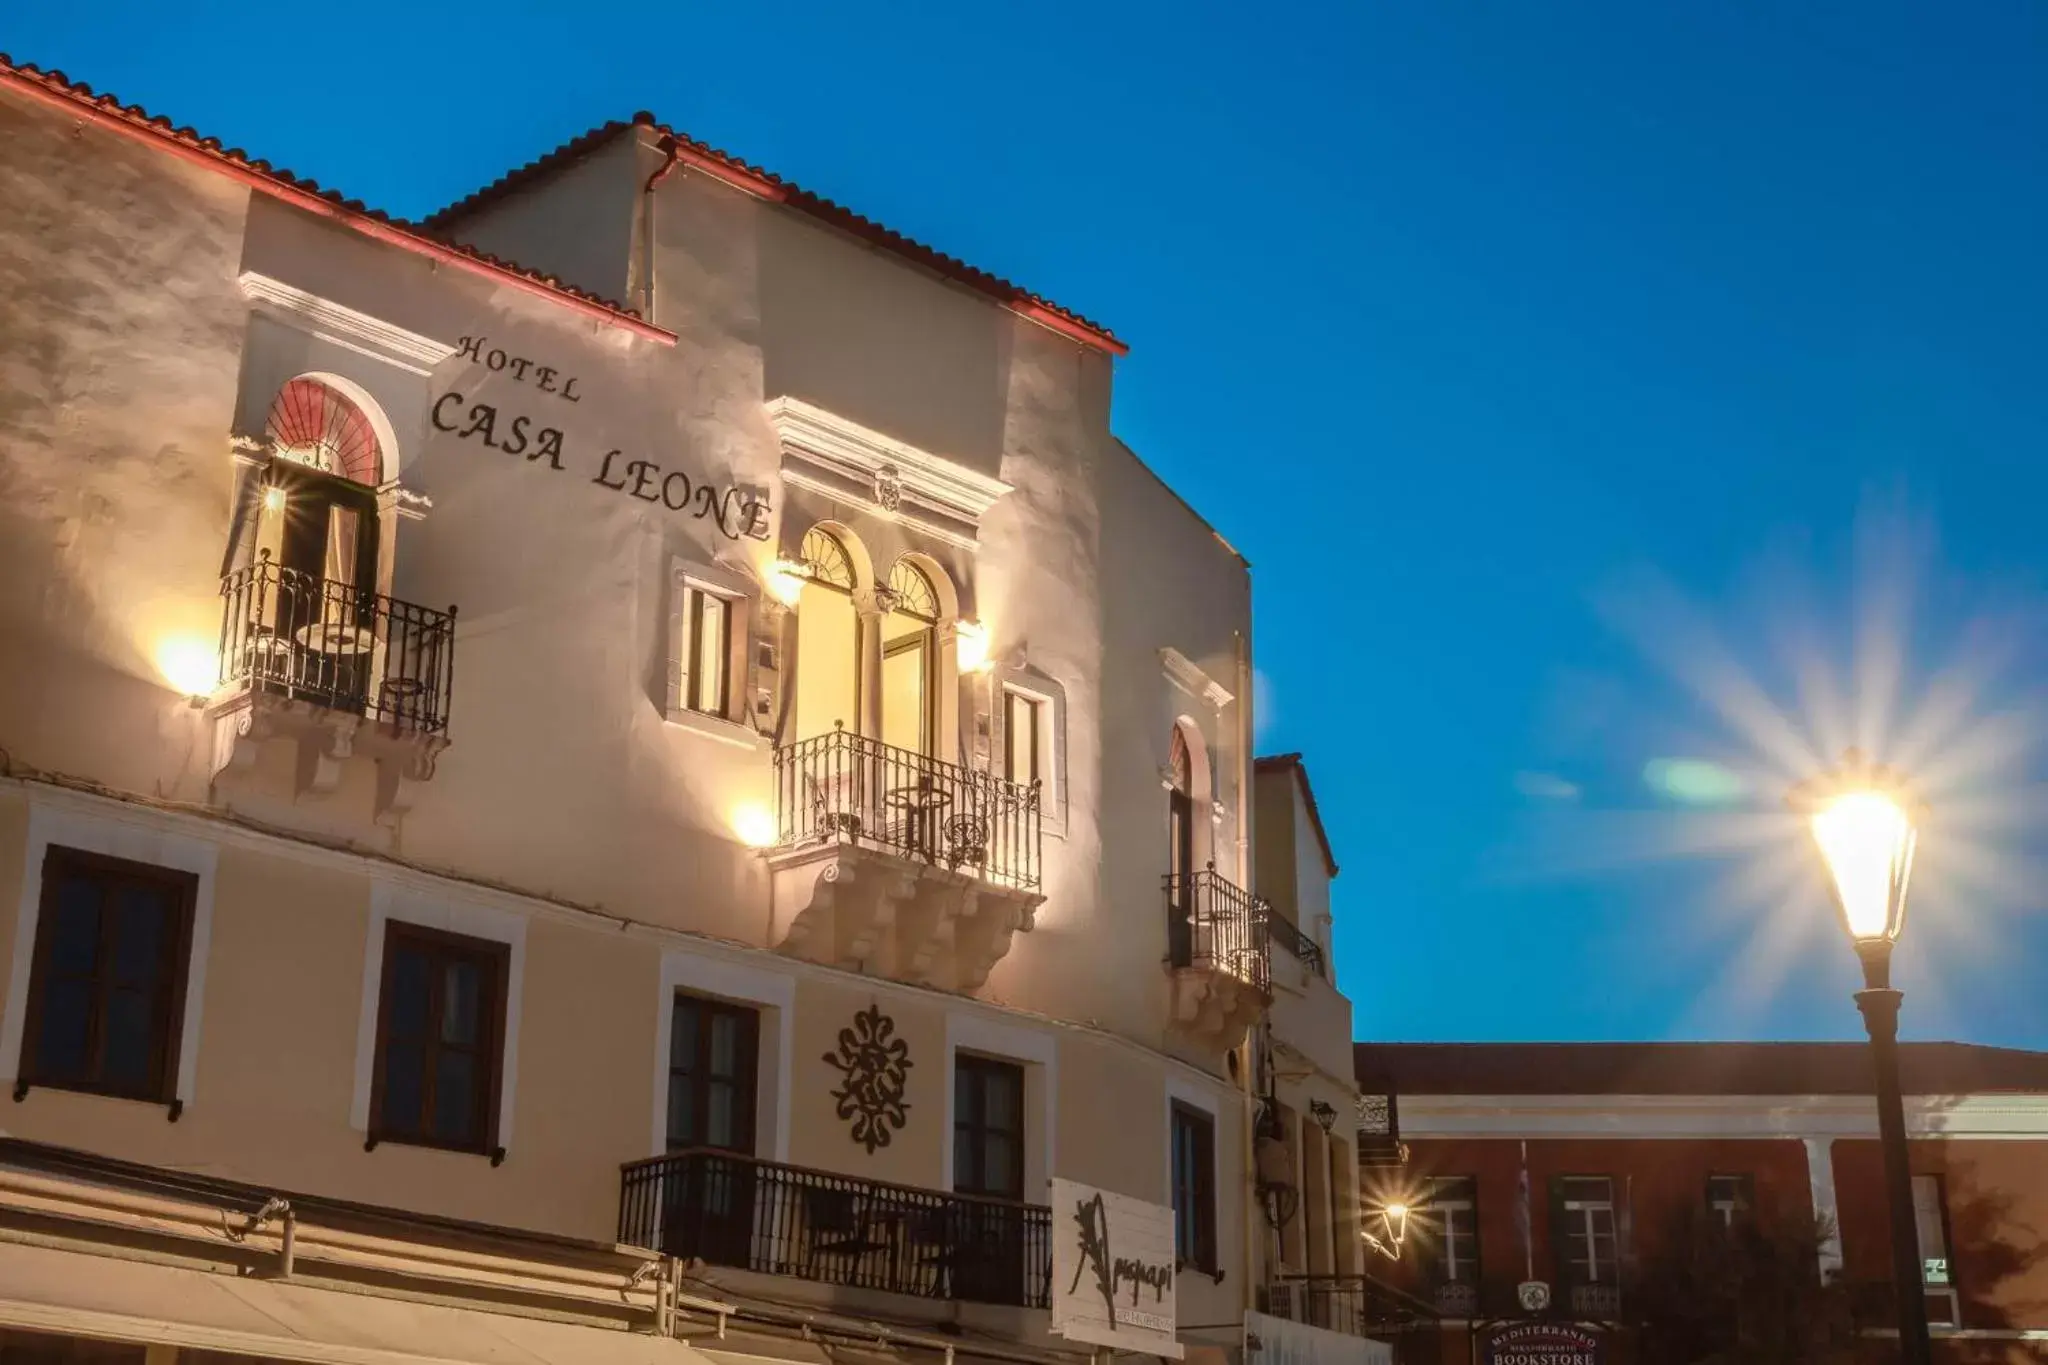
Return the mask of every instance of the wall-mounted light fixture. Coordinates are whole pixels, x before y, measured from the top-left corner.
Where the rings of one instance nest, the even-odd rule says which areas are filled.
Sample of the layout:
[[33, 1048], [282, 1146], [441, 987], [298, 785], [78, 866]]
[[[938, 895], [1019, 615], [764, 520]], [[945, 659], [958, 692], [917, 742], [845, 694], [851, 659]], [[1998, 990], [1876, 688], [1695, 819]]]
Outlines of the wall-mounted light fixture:
[[974, 621], [962, 620], [955, 623], [958, 670], [963, 673], [975, 673], [981, 671], [989, 665], [988, 635], [984, 626]]
[[1405, 1202], [1396, 1201], [1385, 1204], [1375, 1212], [1368, 1214], [1367, 1226], [1361, 1229], [1361, 1237], [1370, 1248], [1387, 1258], [1398, 1260], [1402, 1252], [1410, 1214], [1410, 1210]]
[[154, 661], [159, 674], [169, 686], [198, 704], [210, 696], [219, 682], [218, 661], [215, 642], [193, 635], [174, 635], [160, 640], [155, 650]]
[[1332, 1132], [1337, 1112], [1333, 1106], [1320, 1099], [1311, 1099], [1308, 1106], [1313, 1117], [1326, 1133]]
[[804, 584], [812, 575], [812, 566], [804, 561], [778, 557], [770, 566], [765, 576], [768, 592], [785, 607], [794, 607], [800, 598]]

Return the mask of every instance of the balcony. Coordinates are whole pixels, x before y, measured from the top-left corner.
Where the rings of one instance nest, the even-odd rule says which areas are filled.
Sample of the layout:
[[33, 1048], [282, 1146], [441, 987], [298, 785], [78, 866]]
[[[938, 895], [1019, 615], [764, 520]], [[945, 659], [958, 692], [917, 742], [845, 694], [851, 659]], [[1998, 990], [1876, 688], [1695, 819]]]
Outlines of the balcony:
[[1036, 1308], [1049, 1307], [1051, 1287], [1051, 1210], [1046, 1207], [930, 1191], [797, 1168], [702, 1148], [623, 1166], [619, 1237], [622, 1243], [739, 1270], [923, 1298]]
[[1610, 1320], [1619, 1318], [1622, 1312], [1623, 1300], [1621, 1286], [1613, 1283], [1588, 1283], [1566, 1285], [1563, 1305], [1570, 1315], [1587, 1319]]
[[1042, 837], [1039, 790], [840, 730], [778, 748], [774, 762], [778, 840], [768, 857], [773, 874], [777, 948], [794, 956], [962, 992], [977, 989], [1008, 950], [1015, 932], [1030, 930], [1041, 895]]
[[348, 760], [360, 751], [376, 762], [379, 817], [396, 817], [409, 807], [414, 785], [429, 778], [448, 737], [455, 611], [441, 612], [284, 567], [265, 558], [224, 577], [218, 685], [209, 709], [216, 722], [215, 772], [253, 770], [264, 740], [284, 737], [297, 744], [297, 791], [327, 794], [339, 787]]
[[1223, 878], [1212, 866], [1192, 874], [1168, 874], [1163, 880], [1175, 1025], [1192, 1037], [1227, 1050], [1241, 1041], [1247, 1027], [1270, 1004], [1269, 924], [1273, 917], [1268, 903]]
[[1302, 932], [1297, 926], [1282, 915], [1275, 913], [1268, 916], [1268, 930], [1273, 942], [1289, 953], [1307, 970], [1327, 980], [1326, 964], [1321, 946]]
[[1443, 1281], [1432, 1285], [1428, 1299], [1439, 1316], [1448, 1319], [1470, 1320], [1479, 1317], [1479, 1288], [1475, 1283]]
[[1266, 1294], [1268, 1311], [1274, 1316], [1351, 1336], [1366, 1336], [1407, 1325], [1433, 1321], [1442, 1316], [1432, 1304], [1370, 1276], [1361, 1275], [1281, 1276]]

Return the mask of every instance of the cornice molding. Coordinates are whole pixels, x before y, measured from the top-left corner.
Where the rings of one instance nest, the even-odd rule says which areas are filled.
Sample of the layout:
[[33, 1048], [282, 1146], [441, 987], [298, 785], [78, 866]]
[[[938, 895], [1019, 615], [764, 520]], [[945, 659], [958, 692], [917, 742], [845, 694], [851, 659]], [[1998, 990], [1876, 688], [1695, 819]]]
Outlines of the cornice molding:
[[[1593, 1096], [1401, 1096], [1402, 1136], [1413, 1139], [1486, 1138], [1606, 1138], [1615, 1140], [1705, 1138], [1874, 1138], [1878, 1135], [1874, 1100], [1864, 1095], [1714, 1096], [1615, 1095]], [[2016, 1093], [1907, 1097], [1904, 1112], [1909, 1135], [1929, 1138], [2016, 1139], [2048, 1140], [2048, 1094]]]
[[410, 331], [254, 271], [242, 272], [237, 283], [252, 303], [263, 304], [295, 320], [321, 339], [421, 375], [431, 374], [431, 368], [455, 354], [456, 346]]
[[938, 537], [970, 549], [975, 548], [980, 518], [1012, 488], [1006, 483], [897, 440], [798, 399], [784, 396], [768, 401], [765, 410], [783, 445], [783, 476], [787, 482], [836, 498], [866, 501], [877, 514], [895, 517]]
[[1207, 702], [1219, 711], [1234, 700], [1234, 694], [1212, 678], [1188, 657], [1173, 647], [1161, 647], [1160, 656], [1169, 680], [1189, 694]]

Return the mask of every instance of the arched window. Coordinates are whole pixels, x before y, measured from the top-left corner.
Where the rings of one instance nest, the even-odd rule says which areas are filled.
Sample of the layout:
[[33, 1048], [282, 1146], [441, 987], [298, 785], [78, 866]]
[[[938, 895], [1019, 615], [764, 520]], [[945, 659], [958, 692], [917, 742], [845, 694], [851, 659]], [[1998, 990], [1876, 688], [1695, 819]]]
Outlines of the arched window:
[[851, 593], [855, 589], [856, 581], [851, 556], [842, 542], [831, 532], [821, 527], [813, 527], [804, 535], [800, 549], [800, 557], [809, 570], [809, 582]]
[[1168, 884], [1169, 898], [1169, 953], [1174, 966], [1188, 965], [1193, 944], [1193, 925], [1196, 897], [1194, 782], [1193, 757], [1184, 726], [1178, 723], [1172, 728], [1168, 769], [1169, 837]]
[[285, 384], [272, 403], [266, 422], [266, 434], [278, 454], [294, 462], [372, 488], [380, 482], [382, 455], [375, 431], [367, 416], [348, 398], [315, 378], [299, 377]]
[[852, 595], [859, 583], [853, 553], [839, 535], [823, 526], [813, 526], [802, 537], [799, 554], [807, 570], [797, 603], [796, 730], [798, 739], [829, 735], [839, 728], [859, 733], [860, 632]]
[[884, 601], [888, 608], [882, 619], [882, 742], [928, 756], [936, 754], [939, 706], [938, 594], [928, 574], [907, 559], [898, 559], [891, 569]]
[[319, 379], [301, 376], [282, 386], [269, 411], [265, 430], [276, 456], [262, 479], [256, 514], [255, 559], [293, 580], [296, 591], [326, 591], [320, 583], [342, 590], [378, 587], [379, 548], [376, 491], [385, 457], [370, 418], [353, 400]]

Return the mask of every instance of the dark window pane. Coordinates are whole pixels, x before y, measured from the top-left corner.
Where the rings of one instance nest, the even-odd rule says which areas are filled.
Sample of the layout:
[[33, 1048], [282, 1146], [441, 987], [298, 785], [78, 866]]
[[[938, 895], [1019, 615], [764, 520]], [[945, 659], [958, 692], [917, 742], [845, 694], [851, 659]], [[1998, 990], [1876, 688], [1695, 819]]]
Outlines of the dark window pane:
[[113, 954], [113, 978], [118, 984], [141, 985], [155, 982], [161, 974], [165, 938], [172, 909], [168, 894], [161, 888], [123, 884], [114, 891], [112, 910], [114, 935]]
[[108, 993], [103, 1042], [103, 1083], [120, 1089], [133, 1090], [145, 1087], [150, 1079], [152, 1050], [152, 998], [147, 994], [129, 990], [114, 990]]
[[481, 969], [475, 962], [460, 961], [448, 963], [444, 970], [442, 1013], [440, 1037], [444, 1043], [472, 1046], [479, 1042]]
[[693, 1090], [688, 1077], [671, 1073], [669, 1084], [668, 1123], [668, 1140], [671, 1146], [695, 1146], [701, 1141], [695, 1129], [693, 1106]]
[[451, 1050], [442, 1050], [437, 1058], [434, 1097], [434, 1134], [441, 1140], [457, 1143], [472, 1143], [477, 1139], [476, 1125], [479, 1078], [476, 1059], [472, 1054]]
[[71, 976], [91, 975], [97, 969], [101, 892], [97, 885], [80, 877], [68, 876], [59, 885], [48, 928], [52, 936], [48, 961], [51, 972]]
[[708, 1087], [707, 1137], [709, 1145], [725, 1148], [731, 1147], [736, 1141], [736, 1111], [734, 1090], [730, 1082], [716, 1081]]
[[671, 1067], [685, 1072], [695, 1070], [697, 1050], [697, 1035], [696, 1028], [698, 1011], [695, 1001], [679, 998], [674, 1009], [671, 1048]]
[[711, 1019], [711, 1050], [710, 1071], [715, 1077], [733, 1077], [737, 1061], [739, 1023], [733, 1015], [720, 1013]]
[[381, 1115], [384, 1128], [396, 1133], [419, 1133], [423, 1128], [424, 1078], [424, 1049], [419, 1043], [393, 1042], [386, 1045], [384, 1056], [385, 1070]]
[[983, 1173], [983, 1187], [992, 1191], [1008, 1192], [1021, 1187], [1021, 1179], [1016, 1169], [1016, 1151], [1014, 1141], [1006, 1135], [991, 1133], [985, 1141], [986, 1167]]
[[427, 1034], [433, 969], [427, 955], [420, 949], [409, 946], [394, 946], [391, 981], [392, 997], [389, 1008], [389, 1032], [391, 1037], [401, 1039], [421, 1039]]
[[88, 1079], [92, 989], [88, 981], [54, 979], [43, 983], [36, 1063], [38, 1072], [48, 1078]]

